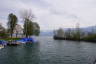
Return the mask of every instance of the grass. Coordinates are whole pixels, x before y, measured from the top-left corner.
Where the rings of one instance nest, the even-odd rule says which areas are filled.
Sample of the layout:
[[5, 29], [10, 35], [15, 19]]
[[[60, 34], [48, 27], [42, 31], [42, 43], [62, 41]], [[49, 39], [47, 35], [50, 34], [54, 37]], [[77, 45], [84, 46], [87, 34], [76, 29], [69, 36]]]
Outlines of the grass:
[[21, 38], [3, 38], [5, 39], [0, 39], [1, 40], [7, 40], [5, 41], [14, 40], [19, 40]]

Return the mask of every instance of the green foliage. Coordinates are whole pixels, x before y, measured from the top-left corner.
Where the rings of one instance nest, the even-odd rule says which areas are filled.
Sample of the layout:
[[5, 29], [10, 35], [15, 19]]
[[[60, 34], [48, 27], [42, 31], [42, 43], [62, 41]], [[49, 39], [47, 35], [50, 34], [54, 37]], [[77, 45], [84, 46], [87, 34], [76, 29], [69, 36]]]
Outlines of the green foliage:
[[26, 37], [31, 37], [29, 36], [34, 35], [38, 36], [40, 32], [40, 29], [39, 24], [35, 23], [28, 19], [26, 19], [24, 23], [24, 35], [26, 35]]
[[8, 34], [5, 28], [1, 25], [0, 26], [0, 38], [4, 38], [8, 37]]
[[1, 40], [7, 40], [5, 41], [14, 40], [19, 40], [21, 38], [3, 38], [5, 39], [0, 39]]
[[34, 30], [33, 34], [34, 32], [34, 35], [39, 36], [40, 32], [40, 30]]
[[86, 40], [96, 40], [96, 34], [92, 34], [94, 35], [89, 35], [81, 39]]
[[12, 13], [10, 13], [8, 17], [8, 31], [9, 29], [8, 33], [9, 32], [12, 38], [13, 31], [17, 23], [18, 19], [19, 18], [15, 17], [17, 16]]
[[28, 19], [26, 19], [24, 23], [24, 36], [25, 34], [27, 38], [28, 37], [32, 35], [33, 35], [33, 25], [32, 21], [31, 21]]
[[32, 35], [39, 35], [40, 31], [40, 28], [38, 24], [34, 22], [33, 23], [34, 14], [29, 10], [24, 10], [22, 13], [22, 17], [24, 21], [24, 30], [23, 31], [25, 36], [26, 34], [26, 37], [30, 37]]
[[3, 38], [7, 38], [8, 36], [8, 34], [4, 32], [2, 33], [0, 33], [0, 37]]
[[39, 36], [40, 32], [40, 27], [38, 23], [33, 23], [33, 34], [37, 36]]

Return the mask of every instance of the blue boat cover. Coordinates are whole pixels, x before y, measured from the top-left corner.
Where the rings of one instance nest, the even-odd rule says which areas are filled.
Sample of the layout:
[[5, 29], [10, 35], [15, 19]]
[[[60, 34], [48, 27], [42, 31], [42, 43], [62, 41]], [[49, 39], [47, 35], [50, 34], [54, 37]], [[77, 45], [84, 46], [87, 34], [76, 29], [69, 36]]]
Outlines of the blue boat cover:
[[19, 40], [16, 41], [26, 42], [24, 43], [28, 42], [32, 42], [32, 43], [37, 41], [33, 38], [23, 38]]
[[7, 45], [7, 42], [3, 40], [0, 40], [0, 45]]

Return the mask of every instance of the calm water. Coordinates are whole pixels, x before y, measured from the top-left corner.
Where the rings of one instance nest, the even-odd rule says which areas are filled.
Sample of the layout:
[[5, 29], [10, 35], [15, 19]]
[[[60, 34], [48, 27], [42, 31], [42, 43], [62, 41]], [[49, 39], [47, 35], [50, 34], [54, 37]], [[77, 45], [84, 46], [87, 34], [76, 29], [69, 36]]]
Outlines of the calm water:
[[10, 46], [12, 47], [7, 46], [4, 48], [0, 50], [0, 64], [92, 64], [93, 62], [96, 58], [96, 44], [94, 43], [81, 42], [67, 41], [61, 41], [57, 40], [57, 41], [54, 40], [50, 37], [41, 37], [37, 38], [39, 41], [39, 43], [30, 44], [29, 46], [29, 44], [25, 45], [22, 45], [14, 47]]

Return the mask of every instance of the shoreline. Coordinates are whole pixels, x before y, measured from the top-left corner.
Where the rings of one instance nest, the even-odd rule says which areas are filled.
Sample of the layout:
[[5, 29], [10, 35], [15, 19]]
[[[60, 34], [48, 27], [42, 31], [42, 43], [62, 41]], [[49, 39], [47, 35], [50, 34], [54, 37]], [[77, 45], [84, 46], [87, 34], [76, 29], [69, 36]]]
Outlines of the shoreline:
[[88, 40], [80, 39], [68, 38], [58, 37], [54, 36], [53, 39], [56, 40], [64, 40], [73, 41], [77, 41], [81, 42], [79, 41], [90, 42], [95, 43], [96, 41], [96, 40]]

